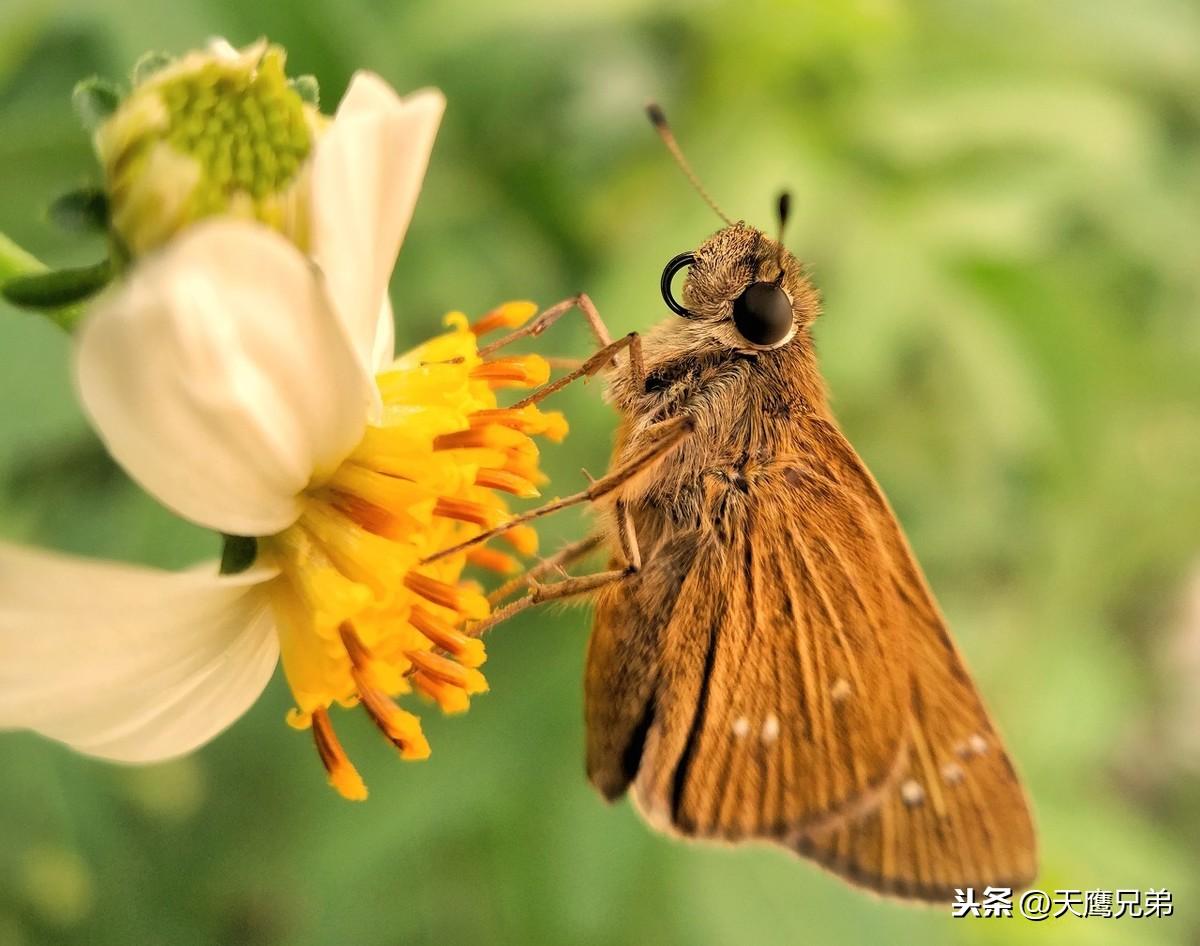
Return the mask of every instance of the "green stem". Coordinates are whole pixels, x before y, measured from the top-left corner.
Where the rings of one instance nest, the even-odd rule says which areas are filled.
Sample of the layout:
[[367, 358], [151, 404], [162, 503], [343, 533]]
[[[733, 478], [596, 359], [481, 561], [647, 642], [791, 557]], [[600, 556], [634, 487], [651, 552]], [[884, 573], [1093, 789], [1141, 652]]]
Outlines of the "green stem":
[[[10, 239], [0, 231], [0, 285], [15, 277], [37, 274], [47, 271], [47, 266]], [[82, 306], [75, 304], [54, 309], [38, 310], [41, 314], [68, 333], [72, 332], [82, 314]]]

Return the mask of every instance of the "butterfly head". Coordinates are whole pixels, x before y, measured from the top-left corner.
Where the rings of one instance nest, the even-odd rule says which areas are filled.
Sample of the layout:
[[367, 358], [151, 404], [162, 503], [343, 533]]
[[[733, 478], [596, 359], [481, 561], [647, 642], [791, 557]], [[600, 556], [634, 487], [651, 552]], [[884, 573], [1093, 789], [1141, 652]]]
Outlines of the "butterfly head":
[[[786, 346], [817, 314], [816, 295], [797, 260], [780, 242], [739, 221], [718, 231], [695, 250], [675, 256], [664, 268], [661, 285], [664, 301], [674, 313], [693, 322], [709, 325], [736, 347], [765, 352]], [[673, 281], [682, 269], [687, 269], [680, 300], [674, 293]]]
[[[772, 239], [763, 232], [740, 221], [734, 223], [711, 198], [684, 157], [660, 107], [650, 103], [646, 112], [663, 142], [700, 196], [728, 224], [694, 251], [678, 254], [666, 264], [660, 281], [663, 299], [672, 311], [693, 323], [693, 335], [704, 325], [717, 340], [742, 350], [768, 351], [784, 347], [817, 316], [817, 296], [794, 256], [784, 248], [782, 239], [790, 208], [790, 197], [785, 191], [778, 200], [778, 239]], [[689, 269], [683, 287], [683, 302], [676, 298], [673, 291], [674, 278], [682, 269]]]

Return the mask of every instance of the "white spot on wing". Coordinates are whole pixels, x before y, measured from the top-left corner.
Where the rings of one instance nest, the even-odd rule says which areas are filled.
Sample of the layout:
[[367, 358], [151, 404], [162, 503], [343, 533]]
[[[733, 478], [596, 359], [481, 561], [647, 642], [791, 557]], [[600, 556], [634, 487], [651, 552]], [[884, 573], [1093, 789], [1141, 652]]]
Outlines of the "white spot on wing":
[[831, 697], [834, 702], [840, 702], [846, 699], [851, 694], [851, 684], [844, 678], [839, 678], [833, 685], [830, 692]]
[[769, 713], [764, 721], [761, 733], [761, 738], [764, 743], [770, 743], [775, 741], [778, 737], [780, 730], [780, 722], [775, 714]]
[[949, 762], [942, 766], [941, 773], [944, 781], [950, 785], [958, 784], [962, 780], [964, 775], [963, 770], [960, 765], [954, 762]]
[[901, 784], [900, 789], [901, 798], [906, 805], [914, 807], [920, 804], [924, 800], [925, 792], [922, 786], [916, 780], [909, 779]]
[[750, 725], [747, 717], [741, 716], [736, 719], [732, 725], [732, 731], [735, 736], [740, 739], [746, 736], [749, 731]]
[[956, 745], [954, 750], [962, 759], [967, 759], [974, 755], [983, 755], [987, 750], [988, 746], [987, 742], [983, 736], [977, 733]]

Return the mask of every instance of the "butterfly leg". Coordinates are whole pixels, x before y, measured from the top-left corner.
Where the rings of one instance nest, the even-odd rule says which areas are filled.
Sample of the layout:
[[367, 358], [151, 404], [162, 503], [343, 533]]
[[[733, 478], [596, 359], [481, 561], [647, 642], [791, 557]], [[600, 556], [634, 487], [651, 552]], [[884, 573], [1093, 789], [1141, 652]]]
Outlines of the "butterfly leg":
[[658, 427], [659, 438], [643, 451], [592, 483], [584, 490], [521, 514], [470, 539], [433, 554], [423, 559], [422, 564], [427, 564], [489, 540], [518, 525], [573, 506], [602, 499], [644, 472], [691, 435], [694, 429], [694, 421], [686, 415], [661, 423]]
[[[631, 515], [625, 502], [619, 499], [616, 504], [618, 542], [626, 562], [625, 566], [587, 575], [567, 577], [551, 583], [543, 584], [536, 581], [535, 569], [515, 580], [529, 586], [529, 593], [494, 612], [486, 619], [468, 627], [467, 633], [478, 637], [498, 624], [536, 605], [557, 600], [564, 600], [589, 594], [607, 586], [628, 578], [640, 571], [641, 557]], [[553, 561], [553, 567], [562, 567], [564, 554], [585, 547], [588, 553], [600, 544], [601, 536], [597, 535], [568, 547], [556, 557], [558, 561], [548, 560], [543, 566]], [[551, 569], [538, 566], [542, 573]]]
[[570, 564], [594, 551], [603, 542], [603, 535], [596, 533], [569, 545], [539, 562], [500, 586], [487, 597], [491, 604], [499, 604], [518, 591], [523, 589], [547, 573], [563, 570]]
[[573, 365], [570, 373], [535, 391], [516, 406], [520, 407], [536, 403], [581, 377], [594, 375], [607, 366], [616, 364], [615, 356], [624, 348], [629, 347], [630, 370], [637, 385], [643, 384], [645, 375], [641, 353], [640, 338], [636, 332], [614, 342], [596, 307], [585, 292], [564, 300], [545, 310], [528, 323], [505, 336], [479, 349], [480, 356], [485, 357], [523, 338], [538, 337], [568, 312], [577, 308], [584, 316], [600, 350], [586, 361]]
[[537, 403], [560, 390], [581, 377], [593, 376], [613, 361], [615, 355], [625, 348], [629, 348], [630, 370], [636, 385], [644, 385], [645, 372], [642, 356], [640, 335], [634, 332], [606, 345], [576, 368], [559, 378], [544, 385], [513, 405], [517, 409]]
[[584, 292], [549, 307], [525, 325], [489, 344], [480, 348], [479, 354], [484, 357], [523, 338], [539, 336], [568, 312], [577, 308], [582, 312], [597, 343], [601, 348], [611, 344], [612, 338], [592, 301]]

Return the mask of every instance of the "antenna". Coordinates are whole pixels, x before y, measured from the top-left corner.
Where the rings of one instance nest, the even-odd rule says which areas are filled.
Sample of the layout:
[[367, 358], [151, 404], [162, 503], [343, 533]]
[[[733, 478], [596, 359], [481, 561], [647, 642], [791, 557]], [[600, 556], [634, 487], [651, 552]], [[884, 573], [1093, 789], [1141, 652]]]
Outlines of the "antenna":
[[685, 158], [670, 128], [663, 110], [657, 103], [651, 102], [646, 105], [646, 112], [660, 137], [680, 168], [701, 197], [728, 226], [734, 222], [721, 210], [703, 186]]
[[777, 233], [778, 255], [777, 261], [780, 268], [779, 281], [782, 282], [784, 271], [784, 256], [785, 250], [783, 238], [790, 214], [791, 202], [790, 193], [786, 190], [780, 192], [777, 202], [778, 229]]

